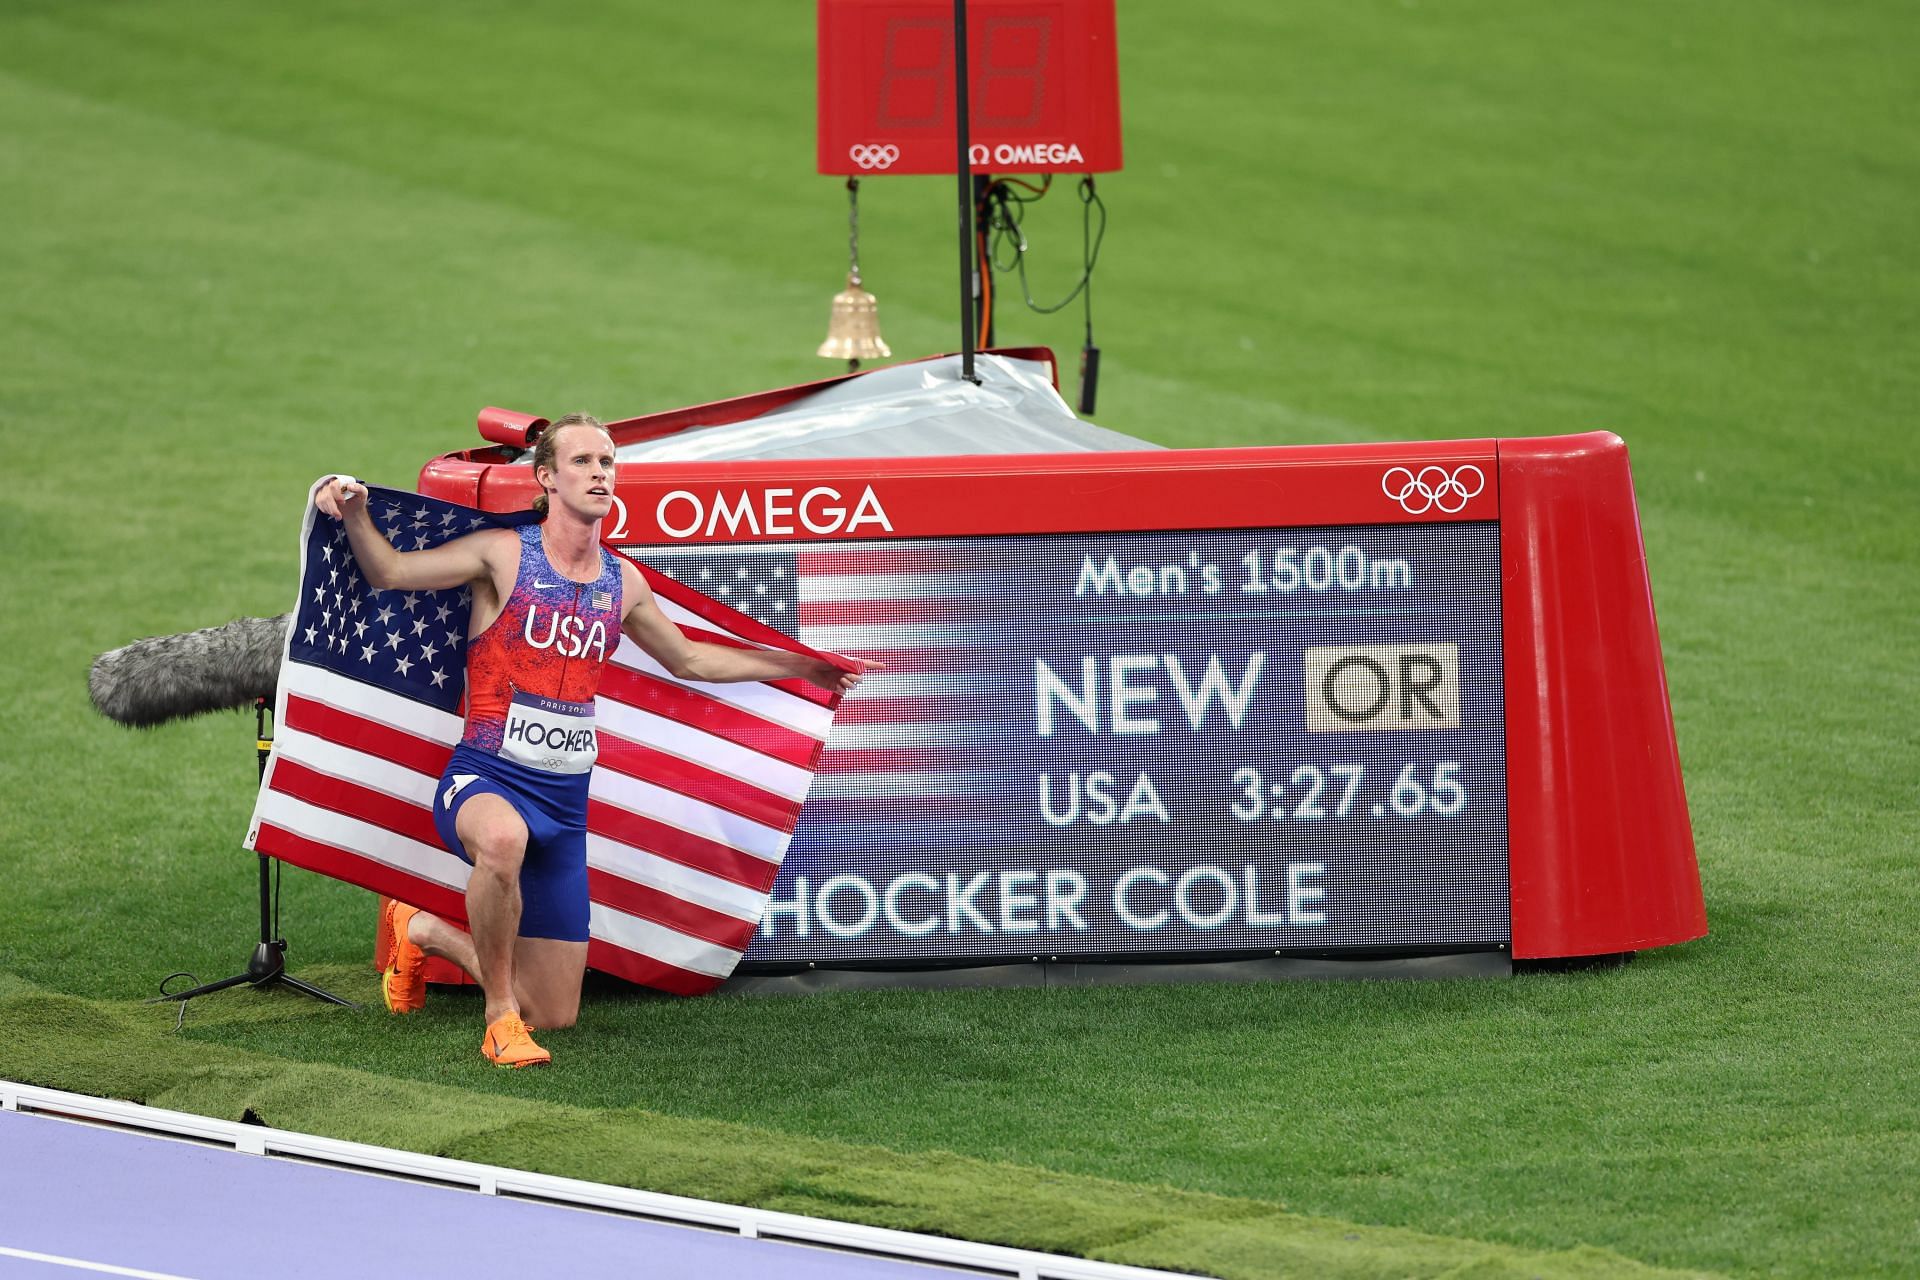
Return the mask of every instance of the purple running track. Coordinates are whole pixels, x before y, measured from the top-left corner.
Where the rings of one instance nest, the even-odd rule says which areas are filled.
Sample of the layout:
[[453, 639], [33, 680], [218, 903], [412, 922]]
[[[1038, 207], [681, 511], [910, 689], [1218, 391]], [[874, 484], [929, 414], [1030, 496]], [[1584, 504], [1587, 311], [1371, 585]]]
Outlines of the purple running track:
[[[392, 1276], [409, 1278], [511, 1276], [527, 1280], [549, 1276], [727, 1277], [731, 1280], [930, 1280], [978, 1273], [722, 1233], [583, 1209], [501, 1197], [0, 1109], [0, 1276], [78, 1280], [82, 1277], [143, 1272], [200, 1280], [239, 1280]], [[63, 1262], [35, 1261], [21, 1253], [49, 1255]]]

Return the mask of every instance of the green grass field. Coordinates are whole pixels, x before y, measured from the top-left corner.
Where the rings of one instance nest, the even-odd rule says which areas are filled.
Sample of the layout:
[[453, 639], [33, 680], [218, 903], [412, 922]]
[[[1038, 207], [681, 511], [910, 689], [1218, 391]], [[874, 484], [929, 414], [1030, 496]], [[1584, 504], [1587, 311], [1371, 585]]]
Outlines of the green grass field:
[[[409, 486], [427, 457], [471, 443], [480, 405], [627, 416], [828, 375], [813, 354], [845, 265], [844, 192], [812, 171], [812, 5], [793, 0], [713, 6], [174, 2], [0, 3], [0, 421], [13, 477], [0, 501], [0, 645], [10, 726], [0, 757], [0, 1076], [570, 1174], [1226, 1275], [1906, 1275], [1920, 1268], [1920, 855], [1920, 498], [1919, 9], [1894, 2], [1501, 5], [1490, 0], [1121, 6], [1127, 170], [1100, 181], [1113, 216], [1097, 286], [1103, 425], [1178, 446], [1618, 431], [1631, 445], [1713, 935], [1612, 971], [1482, 982], [963, 992], [675, 1002], [598, 984], [550, 1073], [492, 1073], [476, 1056], [477, 1003], [454, 996], [401, 1023], [377, 1011], [367, 894], [289, 871], [283, 908], [296, 972], [376, 1004], [356, 1014], [242, 990], [175, 1012], [135, 1004], [174, 968], [214, 977], [238, 968], [254, 934], [253, 861], [237, 848], [253, 796], [252, 720], [227, 714], [136, 735], [91, 712], [84, 673], [101, 649], [289, 606], [300, 495], [326, 469]], [[866, 184], [862, 265], [897, 354], [953, 348], [951, 183], [903, 178]], [[1079, 205], [1060, 191], [1029, 218], [1037, 292], [1063, 291], [1079, 259]], [[1002, 311], [1001, 340], [1078, 349], [1077, 319]]]

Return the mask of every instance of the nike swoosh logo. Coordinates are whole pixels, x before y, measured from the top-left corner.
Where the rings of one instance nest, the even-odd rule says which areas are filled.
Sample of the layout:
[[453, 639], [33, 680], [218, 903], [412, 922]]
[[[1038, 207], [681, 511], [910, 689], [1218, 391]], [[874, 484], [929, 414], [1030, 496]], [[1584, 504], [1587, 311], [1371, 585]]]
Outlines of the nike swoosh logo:
[[534, 586], [538, 589], [544, 590], [553, 588], [559, 585], [559, 584], [536, 580]]
[[453, 799], [463, 788], [477, 779], [479, 775], [459, 774], [453, 776], [442, 798], [442, 807], [451, 808]]

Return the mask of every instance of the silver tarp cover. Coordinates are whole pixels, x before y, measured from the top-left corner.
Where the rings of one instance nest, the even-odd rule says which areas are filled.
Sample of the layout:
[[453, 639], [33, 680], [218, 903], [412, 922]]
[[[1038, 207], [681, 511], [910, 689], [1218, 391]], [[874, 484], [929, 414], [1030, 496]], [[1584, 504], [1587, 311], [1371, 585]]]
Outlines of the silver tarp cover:
[[976, 356], [977, 387], [961, 378], [959, 356], [879, 369], [828, 387], [756, 418], [729, 424], [692, 428], [667, 436], [620, 446], [619, 461], [676, 461], [763, 458], [903, 457], [1076, 452], [1154, 449], [1162, 447], [1081, 421], [1053, 387], [1045, 363], [989, 355]]

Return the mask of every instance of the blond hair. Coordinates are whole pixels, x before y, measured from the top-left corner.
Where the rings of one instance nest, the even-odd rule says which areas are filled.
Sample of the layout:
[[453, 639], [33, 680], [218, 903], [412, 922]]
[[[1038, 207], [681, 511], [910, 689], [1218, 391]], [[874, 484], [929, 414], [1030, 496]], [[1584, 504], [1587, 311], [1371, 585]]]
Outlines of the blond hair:
[[[535, 444], [532, 465], [536, 473], [540, 467], [555, 468], [557, 464], [557, 437], [565, 427], [582, 426], [606, 433], [605, 425], [590, 413], [571, 413], [553, 422], [541, 432]], [[532, 504], [534, 510], [544, 517], [548, 512], [548, 496], [543, 485], [542, 491]]]

